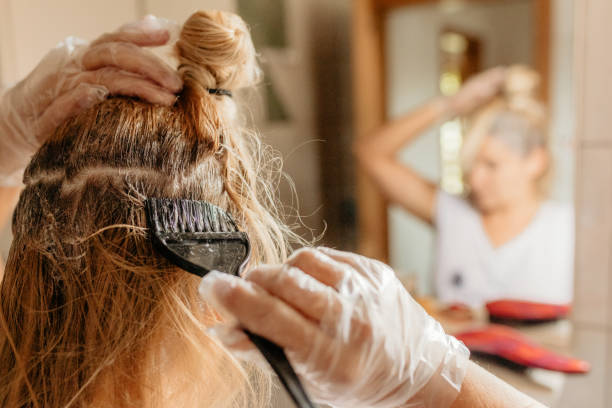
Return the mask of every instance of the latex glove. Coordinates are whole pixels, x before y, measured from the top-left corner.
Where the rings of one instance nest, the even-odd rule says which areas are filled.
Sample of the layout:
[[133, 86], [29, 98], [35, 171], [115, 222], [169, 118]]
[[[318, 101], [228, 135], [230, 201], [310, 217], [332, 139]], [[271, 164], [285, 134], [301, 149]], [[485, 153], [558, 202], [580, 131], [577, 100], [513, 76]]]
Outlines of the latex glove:
[[210, 273], [201, 281], [200, 294], [226, 318], [228, 326], [213, 330], [228, 349], [243, 359], [253, 347], [239, 327], [244, 327], [273, 341], [285, 349], [291, 362], [314, 400], [338, 407], [448, 407], [457, 396], [466, 371], [469, 353], [463, 344], [445, 334], [441, 326], [412, 299], [389, 267], [379, 262], [354, 254], [323, 248], [319, 250], [305, 249], [296, 252], [285, 265], [256, 267], [243, 279], [217, 272]]
[[451, 110], [456, 115], [467, 115], [502, 92], [507, 76], [507, 68], [503, 67], [496, 67], [483, 72], [469, 79], [457, 93], [448, 99]]
[[162, 45], [168, 42], [173, 25], [167, 21], [149, 15], [140, 21], [123, 26], [116, 32], [105, 34], [90, 44], [70, 36], [48, 53], [25, 79], [3, 93], [0, 97], [0, 185], [20, 183], [21, 169], [27, 164], [30, 156], [63, 121], [103, 100], [109, 95], [135, 96], [152, 103], [172, 105], [176, 98], [174, 94], [182, 88], [181, 78], [175, 70], [144, 47]]

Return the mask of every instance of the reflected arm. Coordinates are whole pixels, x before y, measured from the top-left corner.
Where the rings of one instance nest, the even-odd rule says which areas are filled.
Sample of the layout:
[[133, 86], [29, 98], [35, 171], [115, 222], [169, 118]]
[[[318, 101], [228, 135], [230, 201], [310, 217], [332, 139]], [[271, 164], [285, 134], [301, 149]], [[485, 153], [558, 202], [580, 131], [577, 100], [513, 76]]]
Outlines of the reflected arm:
[[450, 111], [448, 100], [444, 98], [436, 98], [410, 113], [382, 126], [371, 135], [357, 142], [354, 148], [355, 154], [361, 166], [376, 184], [386, 198], [391, 202], [401, 206], [419, 218], [429, 223], [433, 223], [437, 186], [414, 170], [399, 160], [397, 156], [401, 148], [415, 139], [430, 127], [449, 115]]

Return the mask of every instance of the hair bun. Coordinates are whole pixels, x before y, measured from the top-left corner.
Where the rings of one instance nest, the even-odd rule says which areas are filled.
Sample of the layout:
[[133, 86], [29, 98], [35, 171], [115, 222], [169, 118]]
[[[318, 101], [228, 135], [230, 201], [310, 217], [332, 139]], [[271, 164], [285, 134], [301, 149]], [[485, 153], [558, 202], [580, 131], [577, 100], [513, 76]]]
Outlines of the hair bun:
[[538, 98], [538, 92], [541, 80], [539, 74], [531, 68], [521, 65], [515, 65], [508, 68], [504, 85], [504, 93], [508, 106], [513, 110], [531, 114], [532, 116], [544, 119], [546, 110]]
[[187, 88], [200, 87], [207, 89], [215, 88], [233, 90], [256, 84], [261, 75], [256, 59], [256, 54], [247, 25], [240, 17], [232, 13], [217, 11], [200, 11], [193, 14], [184, 24], [176, 45], [179, 59], [179, 71]]

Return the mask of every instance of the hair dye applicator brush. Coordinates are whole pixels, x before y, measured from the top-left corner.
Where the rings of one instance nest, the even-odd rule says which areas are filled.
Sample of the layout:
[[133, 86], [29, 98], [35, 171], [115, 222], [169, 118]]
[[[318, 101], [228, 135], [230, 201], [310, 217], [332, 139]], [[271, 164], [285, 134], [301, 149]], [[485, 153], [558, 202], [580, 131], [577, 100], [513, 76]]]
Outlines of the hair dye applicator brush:
[[[180, 199], [148, 198], [146, 202], [146, 215], [151, 239], [156, 250], [171, 262], [188, 272], [202, 277], [212, 269], [238, 276], [250, 257], [250, 243], [246, 233], [239, 231], [230, 214], [221, 208], [206, 202]], [[248, 337], [264, 356], [279, 378], [298, 408], [314, 408], [300, 381], [288, 360], [282, 348], [266, 339], [244, 330]]]

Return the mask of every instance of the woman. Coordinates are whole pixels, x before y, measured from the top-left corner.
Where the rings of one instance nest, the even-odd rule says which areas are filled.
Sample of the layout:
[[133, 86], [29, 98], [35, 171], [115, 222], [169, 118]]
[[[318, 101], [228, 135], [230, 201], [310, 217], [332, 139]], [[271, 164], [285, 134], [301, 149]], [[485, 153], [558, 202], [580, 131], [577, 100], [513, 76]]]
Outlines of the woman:
[[[259, 406], [269, 393], [269, 385], [259, 373], [251, 383], [247, 371], [204, 332], [219, 317], [199, 299], [197, 279], [169, 264], [155, 253], [147, 237], [143, 207], [146, 197], [176, 197], [208, 201], [229, 211], [251, 239], [253, 263], [278, 263], [287, 256], [289, 232], [276, 215], [268, 172], [273, 171], [254, 133], [243, 127], [235, 100], [227, 94], [255, 85], [261, 75], [246, 24], [236, 15], [215, 12], [194, 14], [183, 26], [175, 48], [179, 62], [178, 80], [170, 66], [155, 78], [174, 82], [174, 93], [183, 85], [178, 98], [164, 86], [162, 94], [171, 96], [151, 103], [140, 98], [111, 97], [91, 106], [58, 125], [36, 153], [25, 171], [23, 189], [13, 219], [13, 239], [0, 292], [1, 309], [0, 364], [0, 405], [15, 407], [115, 406]], [[160, 63], [143, 69], [141, 59], [137, 69], [160, 70]], [[136, 89], [141, 77], [130, 76]], [[91, 51], [85, 53], [85, 63], [91, 59]]]
[[[227, 93], [253, 84], [258, 76], [254, 50], [244, 23], [232, 14], [200, 11], [185, 22], [177, 48], [184, 87], [176, 104], [152, 104], [141, 99], [114, 97], [80, 110], [54, 130], [29, 164], [13, 223], [14, 239], [0, 293], [0, 405], [14, 407], [195, 407], [264, 406], [268, 384], [259, 371], [240, 365], [226, 350], [243, 352], [252, 348], [238, 327], [245, 327], [282, 345], [315, 400], [335, 406], [401, 407], [448, 407], [514, 406], [533, 402], [467, 361], [467, 349], [443, 331], [408, 295], [389, 268], [373, 260], [332, 250], [301, 249], [286, 260], [288, 231], [275, 215], [267, 179], [258, 164], [259, 144], [239, 123], [235, 103]], [[147, 237], [143, 208], [144, 198], [154, 195], [207, 200], [231, 211], [254, 245], [253, 264], [268, 262], [276, 265], [257, 265], [244, 279], [213, 272], [202, 281], [197, 294], [197, 279], [171, 265], [155, 253]], [[226, 325], [215, 329], [227, 348], [212, 338], [208, 329], [222, 318]]]
[[[360, 163], [390, 202], [401, 206], [412, 214], [437, 228], [437, 242], [435, 286], [440, 301], [478, 306], [488, 301], [504, 298], [565, 305], [572, 300], [573, 269], [573, 213], [571, 207], [550, 201], [548, 197], [552, 160], [544, 108], [536, 98], [538, 75], [527, 67], [515, 66], [508, 68], [496, 68], [472, 78], [455, 96], [436, 98], [411, 113], [384, 126], [368, 138], [358, 142], [355, 150]], [[397, 159], [398, 151], [433, 125], [447, 119], [471, 114], [461, 159], [467, 192], [465, 198], [450, 195]]]

